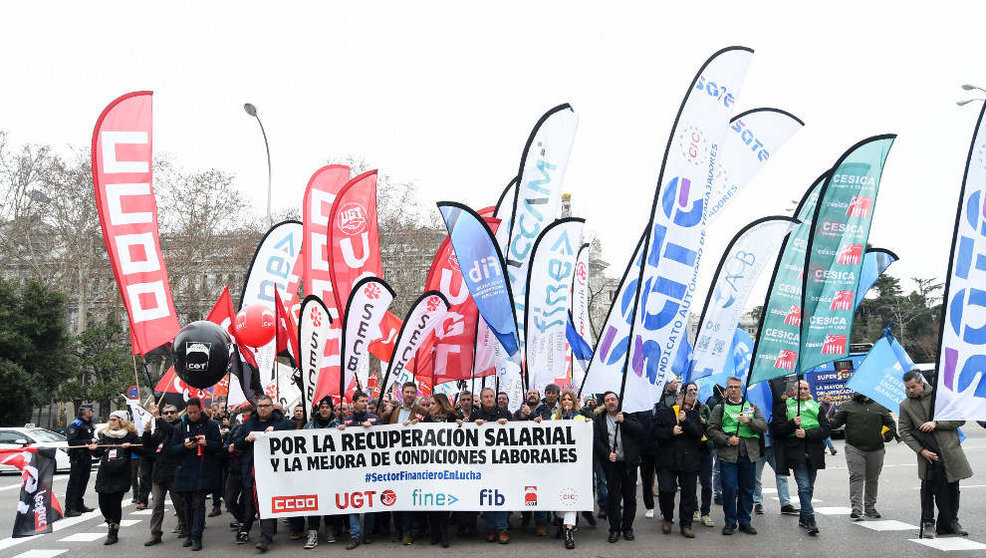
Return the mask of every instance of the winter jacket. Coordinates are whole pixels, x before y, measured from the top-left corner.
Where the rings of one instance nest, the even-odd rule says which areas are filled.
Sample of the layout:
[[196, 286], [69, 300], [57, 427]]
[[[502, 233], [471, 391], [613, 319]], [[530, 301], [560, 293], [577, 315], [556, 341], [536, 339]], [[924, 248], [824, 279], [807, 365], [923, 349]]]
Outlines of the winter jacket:
[[[805, 429], [805, 438], [797, 438], [795, 433], [798, 428], [793, 419], [788, 419], [786, 404], [775, 404], [773, 418], [770, 426], [778, 474], [788, 476], [791, 470], [801, 467], [807, 466], [813, 469], [824, 469], [826, 448], [825, 441], [829, 436], [831, 431], [828, 420], [823, 412], [819, 411], [817, 415], [818, 426]], [[802, 419], [807, 416], [803, 414]]]
[[[639, 421], [630, 413], [623, 413], [624, 419], [620, 426], [623, 447], [624, 461], [628, 467], [637, 467], [640, 461], [639, 439], [642, 434], [643, 429]], [[594, 456], [601, 463], [609, 463], [609, 456], [613, 449], [610, 443], [607, 421], [608, 414], [605, 409], [597, 414], [593, 420], [594, 442]]]
[[[171, 436], [169, 451], [176, 459], [176, 464], [173, 489], [177, 492], [212, 491], [219, 485], [221, 476], [218, 455], [222, 450], [220, 429], [218, 424], [203, 414], [199, 421], [191, 422], [186, 414], [176, 424]], [[185, 440], [204, 434], [206, 442], [205, 446], [189, 449], [184, 446]]]
[[845, 424], [845, 431], [846, 443], [863, 452], [877, 451], [883, 448], [886, 437], [882, 432], [884, 426], [888, 428], [890, 438], [896, 431], [896, 425], [889, 411], [884, 407], [871, 399], [864, 397], [854, 397], [842, 404], [830, 423], [830, 429], [836, 429]]
[[177, 456], [167, 450], [176, 422], [171, 424], [163, 418], [156, 418], [155, 433], [146, 432], [142, 433], [142, 444], [146, 454], [150, 454], [155, 457], [152, 472], [152, 483], [169, 483], [173, 481], [177, 462]]
[[[72, 446], [89, 445], [95, 437], [95, 427], [91, 421], [85, 421], [80, 418], [76, 418], [67, 427], [65, 433], [67, 445]], [[81, 459], [91, 459], [91, 452], [86, 448], [77, 448], [67, 450], [71, 461], [75, 461]]]
[[[706, 434], [716, 444], [717, 458], [729, 463], [736, 463], [739, 453], [738, 446], [728, 445], [728, 439], [737, 433], [733, 431], [725, 432], [722, 426], [726, 400], [724, 399], [712, 408], [710, 417], [706, 426]], [[744, 444], [748, 460], [756, 462], [761, 456], [760, 445], [761, 435], [767, 431], [768, 425], [759, 408], [748, 401], [746, 402], [753, 411], [753, 416], [747, 424], [756, 435], [752, 437], [740, 437], [740, 443]]]
[[107, 494], [125, 492], [131, 488], [132, 462], [133, 455], [140, 455], [140, 440], [136, 433], [130, 432], [120, 438], [107, 436], [105, 432], [101, 432], [98, 436], [98, 445], [115, 445], [127, 443], [133, 444], [130, 448], [98, 448], [92, 451], [93, 455], [100, 458], [95, 487], [96, 493]]
[[293, 422], [284, 418], [283, 414], [275, 408], [266, 420], [261, 420], [258, 412], [251, 413], [249, 419], [244, 422], [237, 431], [234, 443], [235, 449], [242, 452], [240, 469], [245, 487], [252, 487], [254, 479], [253, 471], [254, 463], [254, 443], [246, 440], [251, 432], [264, 432], [268, 427], [272, 427], [274, 431], [293, 430], [294, 426]]
[[[928, 480], [929, 467], [926, 459], [919, 454], [923, 448], [913, 430], [917, 430], [923, 423], [932, 419], [931, 395], [934, 388], [926, 383], [922, 395], [915, 399], [908, 398], [901, 402], [899, 410], [899, 433], [902, 439], [911, 449], [917, 453], [918, 475], [921, 480]], [[938, 447], [929, 449], [937, 452], [944, 464], [946, 476], [949, 484], [972, 476], [973, 472], [961, 447], [957, 431], [966, 421], [936, 421], [937, 427], [930, 433]]]
[[[678, 417], [673, 407], [669, 408], [662, 403], [658, 404], [654, 417], [653, 434], [655, 440], [660, 448], [656, 455], [655, 465], [659, 469], [687, 472], [698, 472], [701, 467], [701, 449], [704, 432], [699, 410], [693, 409], [686, 411], [684, 421], [679, 422]], [[682, 433], [677, 435], [673, 432], [676, 425], [681, 427]]]

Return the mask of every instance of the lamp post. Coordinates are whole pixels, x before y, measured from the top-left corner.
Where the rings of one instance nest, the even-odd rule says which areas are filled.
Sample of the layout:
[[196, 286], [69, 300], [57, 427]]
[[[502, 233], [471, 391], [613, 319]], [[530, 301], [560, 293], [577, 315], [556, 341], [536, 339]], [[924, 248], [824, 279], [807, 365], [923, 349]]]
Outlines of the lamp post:
[[260, 127], [264, 141], [267, 159], [268, 173], [268, 180], [267, 203], [266, 211], [268, 226], [272, 226], [271, 207], [271, 166], [269, 146], [265, 130], [257, 112], [256, 106], [250, 103], [245, 103], [243, 106], [245, 112], [256, 119]]

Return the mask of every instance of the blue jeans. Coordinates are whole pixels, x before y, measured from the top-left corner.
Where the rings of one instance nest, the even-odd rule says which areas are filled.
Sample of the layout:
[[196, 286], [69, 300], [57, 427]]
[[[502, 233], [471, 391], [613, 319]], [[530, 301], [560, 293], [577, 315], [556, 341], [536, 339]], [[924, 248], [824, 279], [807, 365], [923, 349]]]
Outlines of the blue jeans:
[[359, 539], [361, 534], [360, 527], [360, 519], [363, 518], [365, 531], [368, 534], [372, 533], [374, 525], [374, 513], [360, 514], [352, 513], [349, 514], [350, 528], [350, 534], [351, 538]]
[[717, 456], [717, 452], [714, 448], [711, 452], [714, 462], [712, 477], [713, 493], [716, 499], [721, 499], [722, 495], [721, 469], [720, 462]]
[[817, 473], [816, 469], [806, 466], [801, 466], [793, 470], [793, 474], [795, 478], [798, 488], [798, 493], [801, 509], [801, 515], [806, 518], [814, 517], [814, 513], [812, 505], [813, 489]]
[[830, 452], [834, 454], [835, 450], [836, 451], [832, 441], [831, 437], [829, 437], [825, 439], [825, 443]]
[[762, 504], [763, 503], [761, 478], [765, 463], [770, 465], [771, 469], [775, 472], [775, 480], [777, 492], [781, 507], [790, 505], [790, 498], [788, 480], [786, 476], [776, 475], [776, 462], [774, 448], [771, 446], [765, 448], [765, 452], [756, 463], [756, 479], [753, 500], [754, 504]]
[[595, 487], [597, 504], [600, 510], [605, 510], [607, 505], [608, 493], [605, 474], [603, 467], [596, 461], [593, 468], [595, 473]]
[[493, 512], [483, 511], [483, 518], [484, 524], [487, 530], [499, 531], [502, 530], [506, 531], [508, 529], [507, 516], [507, 512]]
[[413, 524], [413, 517], [412, 512], [395, 512], [395, 525], [402, 533], [408, 533], [412, 530]]
[[735, 464], [720, 460], [723, 497], [723, 508], [726, 525], [734, 525], [738, 523], [742, 525], [750, 524], [753, 504], [753, 493], [755, 482], [755, 464], [746, 457], [738, 456]]
[[549, 512], [545, 511], [534, 511], [533, 514], [535, 525], [542, 524], [548, 525], [549, 521]]

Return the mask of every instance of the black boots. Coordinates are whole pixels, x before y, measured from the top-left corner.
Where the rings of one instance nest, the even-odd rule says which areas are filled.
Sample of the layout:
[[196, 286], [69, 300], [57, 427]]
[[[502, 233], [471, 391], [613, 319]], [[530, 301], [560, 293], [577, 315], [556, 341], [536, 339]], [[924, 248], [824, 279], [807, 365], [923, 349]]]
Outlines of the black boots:
[[574, 528], [568, 527], [566, 526], [564, 529], [564, 547], [570, 550], [575, 548], [574, 533]]
[[104, 545], [110, 545], [115, 544], [119, 541], [118, 534], [120, 527], [118, 523], [108, 523], [108, 534], [106, 540], [104, 541]]
[[807, 531], [808, 535], [813, 536], [817, 536], [820, 532], [818, 527], [814, 516], [806, 518], [807, 526]]

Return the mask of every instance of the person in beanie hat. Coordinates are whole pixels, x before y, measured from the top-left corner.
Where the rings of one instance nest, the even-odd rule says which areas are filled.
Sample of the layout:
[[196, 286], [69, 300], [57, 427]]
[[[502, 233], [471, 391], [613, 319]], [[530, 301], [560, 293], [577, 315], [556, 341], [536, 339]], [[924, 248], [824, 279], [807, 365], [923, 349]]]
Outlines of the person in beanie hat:
[[139, 438], [135, 428], [129, 420], [126, 411], [118, 410], [110, 414], [107, 426], [98, 432], [98, 443], [90, 443], [89, 448], [94, 456], [101, 457], [96, 480], [95, 489], [98, 494], [100, 512], [102, 513], [108, 526], [108, 534], [104, 544], [111, 545], [117, 543], [122, 513], [122, 500], [131, 483], [131, 463], [133, 455], [141, 453]]

